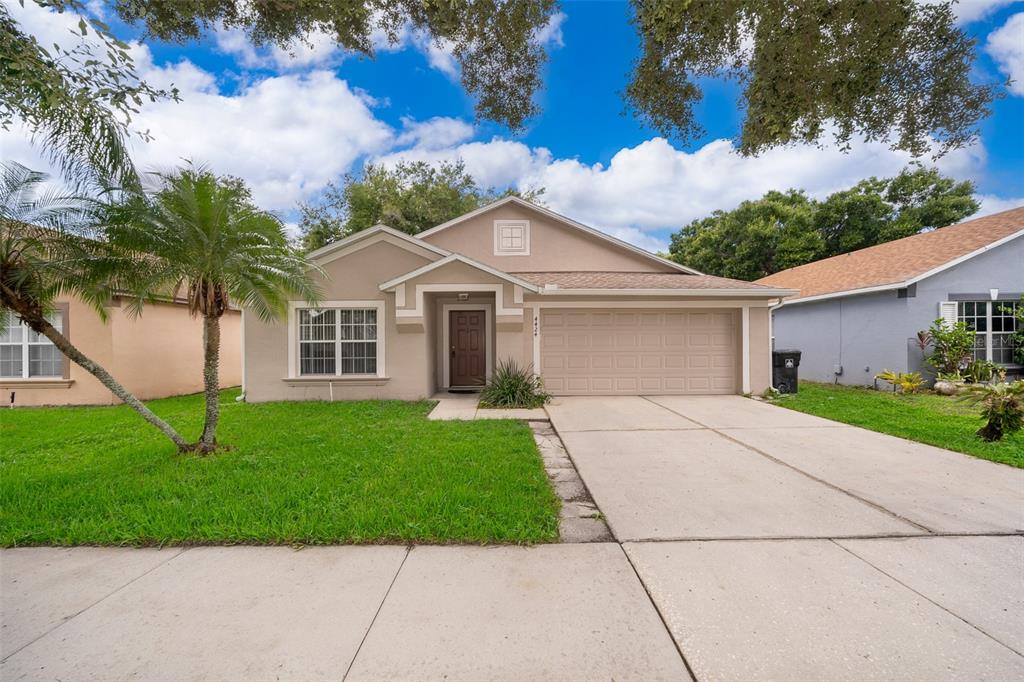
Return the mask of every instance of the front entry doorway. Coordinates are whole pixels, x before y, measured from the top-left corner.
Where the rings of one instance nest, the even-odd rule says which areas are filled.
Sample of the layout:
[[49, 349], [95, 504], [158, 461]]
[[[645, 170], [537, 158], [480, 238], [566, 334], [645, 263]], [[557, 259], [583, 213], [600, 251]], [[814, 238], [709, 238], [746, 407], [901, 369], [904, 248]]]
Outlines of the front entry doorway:
[[464, 387], [483, 386], [486, 381], [486, 310], [449, 310], [449, 386], [454, 387]]

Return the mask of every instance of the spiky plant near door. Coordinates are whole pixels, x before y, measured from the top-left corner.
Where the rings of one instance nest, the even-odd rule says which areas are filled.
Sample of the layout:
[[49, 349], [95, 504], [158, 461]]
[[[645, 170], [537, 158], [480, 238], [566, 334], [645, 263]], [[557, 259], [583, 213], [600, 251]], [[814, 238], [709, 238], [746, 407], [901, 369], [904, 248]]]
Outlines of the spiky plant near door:
[[550, 400], [551, 396], [544, 391], [541, 379], [534, 374], [532, 366], [523, 367], [510, 358], [499, 362], [492, 376], [481, 393], [480, 407], [487, 408], [539, 408]]

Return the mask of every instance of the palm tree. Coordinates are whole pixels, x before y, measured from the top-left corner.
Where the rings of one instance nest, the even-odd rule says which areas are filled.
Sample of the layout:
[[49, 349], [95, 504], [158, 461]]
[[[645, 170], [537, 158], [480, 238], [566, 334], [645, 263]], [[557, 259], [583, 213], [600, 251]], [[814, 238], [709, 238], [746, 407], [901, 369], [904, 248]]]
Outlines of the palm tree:
[[216, 432], [219, 416], [219, 376], [220, 320], [232, 302], [241, 304], [266, 321], [286, 314], [289, 297], [295, 295], [311, 302], [319, 300], [320, 294], [311, 277], [312, 265], [290, 246], [282, 223], [275, 215], [257, 208], [242, 181], [232, 178], [219, 178], [204, 167], [190, 165], [173, 173], [156, 173], [157, 187], [147, 192], [135, 192], [111, 210], [105, 228], [113, 246], [152, 258], [152, 263], [127, 286], [133, 295], [129, 309], [139, 312], [145, 303], [184, 290], [191, 313], [203, 318], [205, 416], [204, 427], [196, 451], [209, 452], [216, 448]]
[[136, 266], [132, 259], [119, 256], [109, 245], [91, 237], [100, 206], [99, 202], [44, 189], [48, 177], [16, 163], [4, 163], [0, 168], [0, 319], [5, 325], [9, 315], [14, 315], [34, 331], [45, 336], [67, 357], [94, 376], [117, 397], [166, 435], [182, 450], [190, 448], [188, 443], [168, 424], [149, 409], [110, 375], [108, 371], [84, 354], [47, 320], [47, 314], [52, 312], [55, 298], [60, 295], [74, 295], [93, 307], [102, 319], [106, 320], [106, 305], [110, 302], [118, 272]]

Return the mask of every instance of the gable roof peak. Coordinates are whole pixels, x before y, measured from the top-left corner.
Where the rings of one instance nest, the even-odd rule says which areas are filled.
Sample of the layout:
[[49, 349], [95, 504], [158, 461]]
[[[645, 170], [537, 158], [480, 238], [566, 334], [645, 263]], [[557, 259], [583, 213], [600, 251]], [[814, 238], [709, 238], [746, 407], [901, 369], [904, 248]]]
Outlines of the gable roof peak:
[[508, 204], [515, 204], [538, 213], [553, 221], [580, 231], [607, 242], [611, 243], [617, 247], [651, 260], [675, 270], [689, 274], [699, 275], [703, 273], [652, 253], [594, 228], [590, 227], [547, 208], [511, 194], [432, 228], [421, 232], [416, 235], [416, 239], [422, 239], [487, 212]]

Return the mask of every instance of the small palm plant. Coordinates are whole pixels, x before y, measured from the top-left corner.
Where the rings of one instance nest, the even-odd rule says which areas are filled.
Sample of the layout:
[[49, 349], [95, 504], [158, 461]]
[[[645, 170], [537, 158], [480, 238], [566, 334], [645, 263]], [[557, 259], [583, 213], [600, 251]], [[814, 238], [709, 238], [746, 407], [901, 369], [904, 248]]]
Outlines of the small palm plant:
[[119, 276], [135, 265], [131, 259], [120, 258], [105, 242], [93, 238], [100, 204], [94, 200], [45, 189], [48, 176], [15, 163], [5, 163], [0, 169], [0, 324], [6, 324], [9, 316], [17, 318], [34, 331], [46, 337], [68, 358], [97, 378], [108, 390], [166, 435], [181, 449], [189, 446], [179, 433], [125, 389], [107, 370], [83, 353], [46, 319], [59, 295], [73, 295], [92, 306], [103, 320]]
[[550, 400], [550, 395], [545, 392], [540, 378], [534, 375], [532, 367], [520, 367], [512, 358], [499, 362], [494, 373], [481, 393], [480, 406], [487, 408], [534, 408], [541, 407]]
[[190, 165], [173, 173], [155, 174], [157, 185], [152, 190], [130, 193], [124, 201], [110, 207], [106, 229], [110, 241], [117, 248], [148, 257], [151, 265], [128, 284], [131, 311], [140, 313], [144, 304], [184, 290], [190, 312], [203, 319], [205, 417], [203, 430], [195, 450], [202, 453], [214, 451], [219, 414], [219, 378], [220, 320], [232, 303], [242, 305], [266, 321], [285, 314], [290, 296], [314, 303], [321, 297], [311, 275], [317, 269], [290, 246], [281, 219], [254, 206], [248, 190], [240, 180], [215, 176], [209, 169]]
[[920, 373], [916, 372], [908, 373], [899, 372], [886, 369], [875, 377], [892, 385], [894, 394], [898, 390], [908, 394], [917, 392], [923, 386], [924, 381]]
[[1024, 426], [1024, 379], [1012, 383], [974, 384], [967, 387], [960, 400], [982, 405], [981, 415], [987, 423], [977, 431], [977, 435], [987, 441], [1001, 440], [1005, 435], [1017, 432]]

